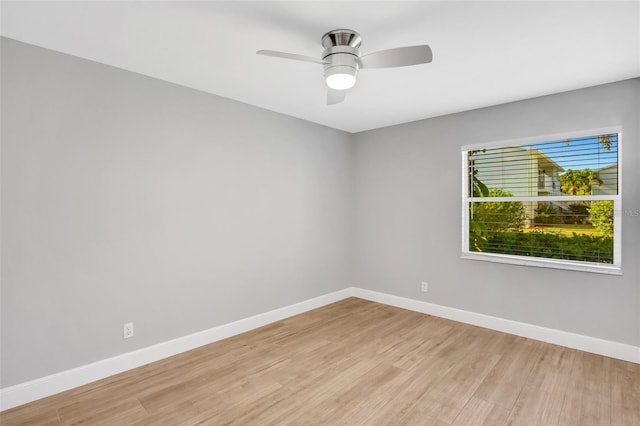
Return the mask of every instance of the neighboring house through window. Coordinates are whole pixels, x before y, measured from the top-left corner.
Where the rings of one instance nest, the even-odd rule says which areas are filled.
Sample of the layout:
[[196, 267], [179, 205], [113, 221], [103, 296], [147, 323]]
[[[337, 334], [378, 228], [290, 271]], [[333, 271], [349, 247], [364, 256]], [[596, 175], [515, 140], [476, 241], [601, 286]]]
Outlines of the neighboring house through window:
[[620, 207], [619, 129], [605, 131], [469, 146], [463, 147], [463, 257], [481, 260], [610, 273], [621, 273], [620, 257], [620, 215], [614, 214]]

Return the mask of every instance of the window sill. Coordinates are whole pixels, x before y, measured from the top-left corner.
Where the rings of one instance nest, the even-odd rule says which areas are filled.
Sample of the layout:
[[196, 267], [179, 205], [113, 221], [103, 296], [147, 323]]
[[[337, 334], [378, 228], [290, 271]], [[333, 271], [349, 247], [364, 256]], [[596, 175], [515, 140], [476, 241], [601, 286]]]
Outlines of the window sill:
[[622, 268], [618, 265], [603, 264], [588, 262], [576, 262], [539, 258], [524, 258], [520, 256], [513, 256], [487, 253], [467, 252], [463, 252], [461, 258], [467, 260], [473, 260], [486, 261], [498, 263], [504, 263], [524, 266], [548, 268], [568, 270], [583, 272], [597, 273], [613, 275], [622, 275]]

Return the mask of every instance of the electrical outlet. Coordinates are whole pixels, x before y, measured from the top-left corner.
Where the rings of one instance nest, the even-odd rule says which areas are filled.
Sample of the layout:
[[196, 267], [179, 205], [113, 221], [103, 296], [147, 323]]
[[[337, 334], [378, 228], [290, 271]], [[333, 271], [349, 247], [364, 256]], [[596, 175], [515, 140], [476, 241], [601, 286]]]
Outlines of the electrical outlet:
[[426, 282], [422, 282], [421, 285], [421, 291], [424, 292], [428, 292], [428, 283]]
[[134, 335], [134, 326], [132, 322], [128, 323], [125, 323], [123, 326], [123, 339], [127, 339], [133, 337]]

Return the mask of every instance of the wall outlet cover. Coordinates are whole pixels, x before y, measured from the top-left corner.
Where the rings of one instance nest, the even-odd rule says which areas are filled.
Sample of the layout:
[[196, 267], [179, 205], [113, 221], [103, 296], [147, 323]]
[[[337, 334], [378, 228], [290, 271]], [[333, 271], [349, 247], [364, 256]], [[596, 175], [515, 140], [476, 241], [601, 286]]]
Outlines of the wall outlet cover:
[[128, 323], [125, 323], [123, 326], [123, 339], [127, 339], [133, 337], [134, 335], [134, 326], [132, 322]]

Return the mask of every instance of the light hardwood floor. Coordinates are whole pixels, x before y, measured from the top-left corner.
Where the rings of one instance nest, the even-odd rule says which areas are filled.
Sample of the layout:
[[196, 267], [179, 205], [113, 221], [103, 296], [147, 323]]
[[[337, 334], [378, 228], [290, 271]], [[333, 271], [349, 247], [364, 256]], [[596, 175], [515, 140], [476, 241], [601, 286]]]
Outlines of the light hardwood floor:
[[354, 298], [350, 298], [204, 347], [1, 413], [1, 425], [70, 425], [74, 424], [151, 425], [225, 425], [317, 424], [338, 425], [574, 425], [579, 426], [640, 425], [640, 365], [582, 352]]

